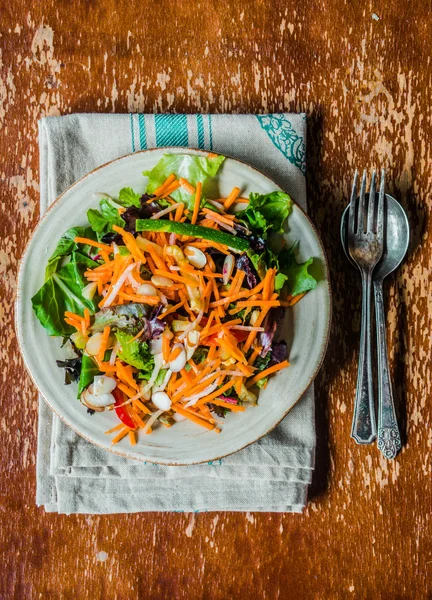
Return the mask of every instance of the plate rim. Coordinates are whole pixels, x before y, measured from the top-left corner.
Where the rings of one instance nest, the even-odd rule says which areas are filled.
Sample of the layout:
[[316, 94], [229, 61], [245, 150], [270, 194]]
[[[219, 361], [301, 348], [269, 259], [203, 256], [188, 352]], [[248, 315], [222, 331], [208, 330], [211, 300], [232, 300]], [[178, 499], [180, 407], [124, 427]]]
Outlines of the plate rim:
[[41, 390], [28, 364], [24, 349], [23, 328], [19, 318], [24, 299], [21, 291], [23, 284], [24, 265], [27, 257], [29, 248], [46, 219], [50, 217], [50, 211], [56, 207], [70, 190], [98, 171], [121, 160], [126, 160], [133, 156], [156, 151], [172, 151], [177, 154], [188, 153], [199, 155], [208, 155], [223, 156], [243, 165], [261, 175], [273, 183], [275, 188], [284, 189], [262, 170], [242, 160], [225, 153], [212, 152], [192, 147], [164, 146], [135, 151], [116, 158], [96, 167], [78, 179], [64, 190], [48, 207], [34, 229], [26, 243], [20, 259], [17, 278], [16, 298], [14, 303], [15, 311], [14, 325], [19, 348], [26, 370], [39, 394], [52, 411], [59, 417], [62, 422], [83, 439], [99, 448], [124, 458], [166, 466], [187, 466], [207, 463], [209, 461], [217, 461], [240, 451], [260, 440], [276, 428], [298, 403], [315, 380], [323, 364], [329, 343], [333, 310], [332, 295], [328, 258], [320, 235], [315, 225], [308, 214], [298, 203], [295, 199], [291, 198], [292, 202], [307, 220], [314, 233], [322, 254], [326, 276], [323, 280], [328, 301], [328, 309], [325, 314], [325, 338], [315, 370], [293, 404], [283, 414], [268, 430], [236, 450], [222, 454], [214, 458], [187, 462], [177, 462], [149, 459], [144, 456], [131, 455], [113, 446], [108, 447], [95, 442], [79, 431], [50, 403]]

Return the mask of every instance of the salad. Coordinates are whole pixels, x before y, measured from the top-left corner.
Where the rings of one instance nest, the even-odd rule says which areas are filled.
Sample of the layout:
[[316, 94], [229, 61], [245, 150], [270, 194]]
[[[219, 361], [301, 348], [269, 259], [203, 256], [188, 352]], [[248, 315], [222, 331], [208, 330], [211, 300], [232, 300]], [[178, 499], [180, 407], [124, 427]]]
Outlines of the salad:
[[148, 179], [146, 192], [141, 194], [128, 187], [121, 189], [116, 199], [99, 193], [100, 208], [87, 211], [88, 225], [69, 228], [62, 236], [46, 267], [44, 283], [32, 299], [33, 311], [50, 336], [60, 336], [74, 350], [74, 357], [56, 362], [65, 372], [65, 384], [77, 383], [77, 397], [91, 414], [112, 409], [119, 421], [107, 434], [113, 434], [112, 445], [128, 435], [131, 445], [136, 444], [138, 431], [149, 435], [156, 426], [170, 427], [185, 419], [218, 434], [226, 413], [240, 413], [257, 403], [259, 391], [275, 373], [288, 366], [286, 343], [278, 338], [278, 329], [286, 311], [318, 284], [310, 271], [313, 258], [299, 264], [296, 259], [298, 243], [288, 246], [281, 234], [292, 209], [292, 201], [288, 194], [278, 191], [266, 194], [251, 193], [248, 199], [241, 197], [242, 182], [224, 198], [211, 198], [217, 174], [225, 159], [219, 155], [165, 154], [153, 169], [143, 173]]

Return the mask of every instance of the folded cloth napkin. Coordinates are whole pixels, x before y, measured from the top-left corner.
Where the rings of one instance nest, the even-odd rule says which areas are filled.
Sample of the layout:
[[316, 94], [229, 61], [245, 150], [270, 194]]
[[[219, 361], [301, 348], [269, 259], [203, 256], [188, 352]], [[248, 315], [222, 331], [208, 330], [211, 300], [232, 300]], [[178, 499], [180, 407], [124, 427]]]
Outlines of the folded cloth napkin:
[[[228, 457], [208, 464], [188, 466], [163, 466], [126, 459], [94, 446], [65, 426], [40, 398], [37, 462], [37, 505], [44, 505], [47, 512], [70, 513], [116, 513], [150, 511], [234, 511], [301, 512], [306, 503], [315, 458], [314, 395], [312, 387], [275, 430], [254, 444]], [[270, 115], [152, 115], [76, 114], [68, 116], [43, 118], [39, 123], [41, 215], [58, 195], [86, 173], [111, 160], [137, 150], [163, 146], [186, 146], [210, 150], [238, 158], [258, 168], [270, 176], [302, 206], [306, 207], [305, 178], [305, 115], [280, 114]]]

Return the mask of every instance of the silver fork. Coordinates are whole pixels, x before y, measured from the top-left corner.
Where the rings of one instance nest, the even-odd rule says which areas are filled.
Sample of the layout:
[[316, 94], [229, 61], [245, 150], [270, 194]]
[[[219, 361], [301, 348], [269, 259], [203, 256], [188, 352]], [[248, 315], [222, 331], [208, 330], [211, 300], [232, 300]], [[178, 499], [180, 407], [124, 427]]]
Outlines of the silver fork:
[[351, 435], [358, 444], [366, 444], [372, 442], [376, 437], [376, 423], [372, 373], [371, 346], [371, 297], [372, 273], [383, 252], [384, 205], [385, 173], [382, 169], [378, 206], [376, 200], [375, 171], [373, 171], [369, 193], [368, 205], [366, 208], [366, 171], [363, 172], [359, 201], [356, 203], [356, 194], [358, 174], [356, 169], [349, 208], [348, 227], [348, 249], [351, 257], [360, 270], [362, 279], [362, 307], [359, 363], [354, 412]]

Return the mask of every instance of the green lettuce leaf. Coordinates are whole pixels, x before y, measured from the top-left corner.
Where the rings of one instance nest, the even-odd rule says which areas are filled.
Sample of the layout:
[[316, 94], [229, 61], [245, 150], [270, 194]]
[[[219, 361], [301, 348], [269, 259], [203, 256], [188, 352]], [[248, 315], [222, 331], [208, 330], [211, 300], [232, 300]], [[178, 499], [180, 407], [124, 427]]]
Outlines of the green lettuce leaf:
[[126, 208], [130, 206], [134, 206], [140, 209], [141, 205], [140, 201], [141, 195], [138, 193], [134, 192], [132, 188], [128, 187], [120, 189], [118, 200], [116, 200], [116, 203]]
[[64, 322], [64, 312], [69, 311], [83, 316], [84, 310], [87, 307], [92, 315], [96, 312], [99, 298], [95, 296], [92, 301], [82, 297], [82, 290], [88, 283], [84, 276], [84, 271], [91, 265], [95, 266], [98, 264], [82, 254], [73, 252], [71, 261], [59, 270], [53, 273], [31, 300], [36, 316], [50, 335], [67, 337], [76, 330]]
[[96, 241], [96, 237], [94, 231], [89, 227], [75, 227], [66, 231], [60, 239], [55, 250], [48, 260], [45, 272], [45, 281], [54, 273], [57, 271], [60, 266], [62, 259], [79, 249], [86, 254], [90, 254], [92, 248], [88, 245], [82, 244], [78, 244], [74, 242], [75, 237], [85, 237]]
[[78, 386], [77, 397], [80, 398], [81, 394], [89, 385], [93, 383], [94, 377], [101, 374], [101, 373], [96, 363], [93, 358], [83, 353], [82, 359], [80, 376]]
[[103, 198], [100, 202], [100, 211], [96, 209], [89, 209], [87, 212], [87, 217], [92, 229], [97, 235], [98, 241], [106, 234], [112, 231], [112, 226], [115, 225], [122, 227], [126, 224], [119, 214], [117, 208], [110, 200]]
[[[213, 158], [208, 158], [204, 156], [173, 154], [165, 154], [152, 170], [143, 172], [149, 179], [146, 192], [149, 194], [153, 193], [167, 178], [170, 174], [174, 173], [177, 178], [185, 178], [195, 187], [198, 182], [204, 183], [210, 178], [215, 177], [225, 157], [221, 156], [217, 156]], [[176, 191], [169, 195], [176, 201], [184, 202], [191, 211], [193, 208], [194, 197], [183, 188], [181, 187]], [[203, 197], [200, 205], [204, 205], [206, 201]]]
[[311, 258], [303, 263], [297, 264], [286, 271], [287, 278], [287, 286], [289, 293], [293, 296], [315, 289], [317, 285], [317, 281], [309, 271], [310, 267], [313, 263], [315, 259]]
[[288, 278], [289, 277], [285, 274], [281, 272], [278, 272], [275, 278], [274, 286], [276, 291], [279, 292], [283, 287]]
[[283, 225], [292, 210], [292, 201], [289, 195], [280, 191], [276, 191], [271, 193], [262, 195], [257, 193], [251, 193], [249, 197], [249, 203], [246, 209], [237, 213], [237, 217], [244, 220], [246, 225], [250, 227], [255, 234], [263, 236], [267, 231], [272, 230], [278, 233], [283, 233]]
[[139, 339], [132, 341], [133, 335], [120, 331], [116, 331], [115, 336], [121, 347], [121, 351], [117, 353], [118, 357], [125, 362], [133, 366], [142, 371], [151, 372], [154, 366], [154, 357], [150, 354], [149, 345], [145, 342], [140, 342]]
[[315, 289], [317, 285], [317, 281], [313, 275], [308, 271], [315, 259], [311, 258], [302, 263], [298, 263], [296, 259], [298, 244], [294, 243], [290, 248], [284, 249], [279, 253], [278, 258], [280, 272], [287, 276], [286, 285], [289, 293], [293, 296]]

